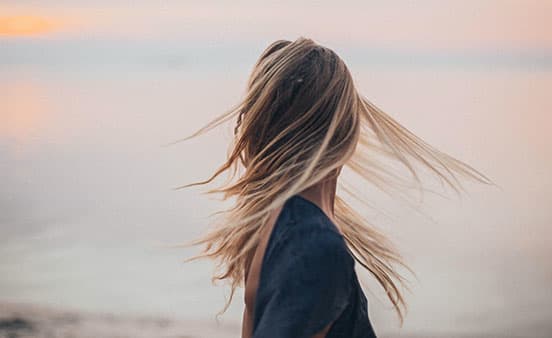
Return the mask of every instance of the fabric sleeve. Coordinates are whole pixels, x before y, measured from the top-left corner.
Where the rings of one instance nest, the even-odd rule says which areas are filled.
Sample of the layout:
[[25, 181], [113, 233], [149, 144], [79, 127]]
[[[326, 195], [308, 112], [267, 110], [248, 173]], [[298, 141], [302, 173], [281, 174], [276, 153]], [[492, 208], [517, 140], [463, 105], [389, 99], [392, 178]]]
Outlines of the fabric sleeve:
[[263, 310], [259, 314], [260, 318], [253, 334], [253, 338], [308, 338], [319, 332], [338, 317], [348, 304], [352, 286], [351, 282], [354, 268], [354, 261], [347, 249], [342, 237], [334, 232], [324, 228], [293, 233], [278, 250], [278, 254], [271, 258], [271, 262], [268, 268], [266, 279], [267, 287]]

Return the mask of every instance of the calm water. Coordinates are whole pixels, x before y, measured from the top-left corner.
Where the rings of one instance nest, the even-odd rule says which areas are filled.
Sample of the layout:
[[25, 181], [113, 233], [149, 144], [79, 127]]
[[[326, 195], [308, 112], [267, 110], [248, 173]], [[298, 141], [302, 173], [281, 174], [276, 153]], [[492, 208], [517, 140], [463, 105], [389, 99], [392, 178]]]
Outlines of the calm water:
[[[201, 189], [171, 190], [178, 185], [206, 178], [224, 158], [231, 128], [226, 125], [199, 138], [168, 147], [160, 145], [187, 135], [236, 102], [242, 94], [248, 72], [261, 48], [255, 46], [241, 53], [225, 47], [220, 51], [208, 47], [194, 54], [146, 53], [139, 59], [133, 53], [105, 54], [94, 59], [76, 45], [62, 46], [39, 57], [31, 52], [41, 48], [13, 44], [5, 46], [0, 73], [0, 299], [58, 305], [69, 308], [120, 313], [151, 313], [198, 319], [212, 318], [221, 307], [229, 289], [209, 285], [213, 266], [209, 261], [181, 262], [196, 250], [163, 248], [198, 236], [206, 227], [208, 214], [224, 207], [215, 198], [201, 195]], [[428, 193], [417, 210], [399, 201], [393, 202], [369, 186], [357, 185], [369, 194], [382, 213], [366, 210], [365, 214], [393, 237], [419, 279], [412, 278], [409, 312], [403, 330], [416, 333], [487, 333], [544, 336], [552, 331], [552, 290], [551, 235], [552, 157], [550, 136], [552, 75], [546, 62], [529, 65], [490, 58], [447, 59], [440, 56], [420, 61], [381, 56], [366, 59], [360, 50], [345, 55], [360, 90], [371, 100], [430, 143], [480, 169], [501, 187], [496, 188], [467, 183], [469, 194], [458, 199], [449, 190], [445, 199]], [[380, 332], [397, 332], [397, 321], [385, 297], [369, 276], [361, 271], [369, 300], [372, 320]], [[241, 321], [242, 296], [240, 291], [222, 321]], [[64, 48], [83, 55], [64, 60]]]

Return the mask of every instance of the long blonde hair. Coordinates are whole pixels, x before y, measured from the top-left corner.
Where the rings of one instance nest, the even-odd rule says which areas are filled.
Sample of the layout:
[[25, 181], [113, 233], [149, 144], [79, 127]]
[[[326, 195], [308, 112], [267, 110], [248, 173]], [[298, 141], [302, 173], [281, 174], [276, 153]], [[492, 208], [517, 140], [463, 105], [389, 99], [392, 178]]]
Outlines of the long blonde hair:
[[[456, 191], [461, 187], [456, 175], [472, 178], [482, 183], [493, 184], [488, 178], [468, 165], [437, 150], [416, 136], [357, 92], [353, 79], [344, 61], [332, 50], [304, 37], [300, 37], [294, 41], [278, 40], [270, 44], [262, 53], [250, 75], [245, 96], [238, 104], [191, 135], [174, 143], [194, 137], [228, 120], [235, 119], [234, 139], [225, 162], [206, 180], [181, 186], [176, 189], [209, 183], [226, 170], [232, 174], [224, 185], [206, 193], [223, 193], [223, 199], [236, 198], [235, 207], [221, 212], [225, 216], [203, 237], [191, 241], [186, 245], [204, 245], [202, 252], [186, 261], [204, 257], [215, 259], [221, 272], [213, 276], [212, 281], [229, 279], [231, 283], [230, 296], [221, 312], [225, 312], [232, 300], [236, 287], [244, 285], [245, 273], [259, 243], [260, 232], [270, 215], [270, 211], [282, 205], [287, 199], [331, 175], [341, 166], [348, 167], [361, 177], [381, 188], [400, 183], [400, 179], [375, 160], [377, 153], [404, 165], [419, 183], [419, 175], [413, 164], [413, 160], [425, 167]], [[384, 289], [402, 324], [406, 304], [399, 286], [405, 286], [405, 278], [398, 272], [397, 265], [406, 267], [400, 255], [389, 240], [372, 226], [336, 193], [334, 211], [336, 221], [355, 260], [370, 272]]]

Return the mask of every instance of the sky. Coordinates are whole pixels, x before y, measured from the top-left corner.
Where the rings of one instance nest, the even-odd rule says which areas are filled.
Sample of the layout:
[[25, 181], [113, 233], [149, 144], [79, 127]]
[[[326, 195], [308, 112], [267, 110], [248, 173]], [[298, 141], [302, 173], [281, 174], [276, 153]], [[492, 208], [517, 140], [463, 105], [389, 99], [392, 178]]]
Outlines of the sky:
[[316, 38], [348, 44], [359, 43], [399, 48], [425, 48], [440, 49], [489, 48], [546, 50], [552, 48], [552, 24], [549, 19], [552, 8], [550, 1], [447, 1], [445, 6], [439, 1], [346, 1], [337, 3], [332, 1], [283, 1], [271, 2], [243, 1], [163, 1], [159, 2], [141, 1], [3, 1], [0, 5], [0, 34], [5, 37], [39, 36], [57, 38], [81, 37], [85, 38], [96, 37], [130, 39], [160, 39], [176, 37], [198, 40], [227, 39], [233, 41], [246, 41], [276, 36], [288, 36], [300, 33]]
[[421, 67], [498, 68], [548, 69], [552, 67], [552, 24], [548, 18], [552, 10], [552, 3], [545, 1], [453, 1], [426, 1], [354, 1], [342, 2], [322, 1], [294, 2], [288, 1], [266, 2], [244, 1], [164, 1], [160, 2], [138, 1], [4, 1], [0, 3], [0, 43], [4, 46], [0, 64], [12, 67], [17, 64], [69, 65], [77, 64], [122, 66], [132, 64], [154, 63], [176, 67], [184, 65], [203, 66], [198, 60], [207, 59], [211, 61], [207, 67], [224, 64], [225, 59], [245, 65], [253, 62], [244, 51], [251, 49], [259, 51], [271, 41], [282, 38], [295, 39], [300, 35], [312, 38], [340, 52], [345, 60], [355, 64], [377, 64], [388, 67], [415, 66]]

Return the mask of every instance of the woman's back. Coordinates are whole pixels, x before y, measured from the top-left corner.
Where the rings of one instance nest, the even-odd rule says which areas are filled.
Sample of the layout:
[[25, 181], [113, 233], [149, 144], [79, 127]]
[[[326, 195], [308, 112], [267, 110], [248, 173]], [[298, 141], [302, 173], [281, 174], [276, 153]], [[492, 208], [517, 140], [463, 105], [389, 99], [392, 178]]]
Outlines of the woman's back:
[[376, 337], [367, 314], [367, 301], [358, 281], [354, 266], [354, 260], [336, 226], [316, 204], [299, 195], [295, 195], [288, 199], [279, 212], [266, 241], [266, 247], [252, 263], [251, 271], [257, 270], [257, 279], [249, 278], [246, 285], [246, 305], [249, 309], [249, 327], [245, 337], [262, 338], [279, 337], [310, 338], [330, 326], [325, 337], [329, 338], [346, 337]]

